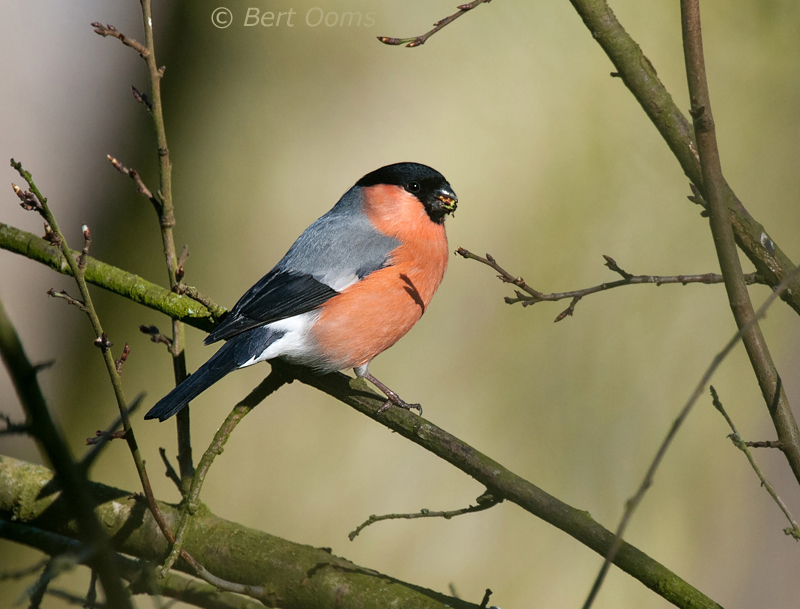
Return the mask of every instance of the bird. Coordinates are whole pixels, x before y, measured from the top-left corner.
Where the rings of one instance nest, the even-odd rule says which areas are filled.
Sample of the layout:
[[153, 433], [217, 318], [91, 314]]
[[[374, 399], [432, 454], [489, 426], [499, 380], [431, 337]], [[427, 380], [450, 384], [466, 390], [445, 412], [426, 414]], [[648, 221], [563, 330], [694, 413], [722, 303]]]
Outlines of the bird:
[[444, 175], [424, 164], [404, 162], [387, 165], [365, 175], [338, 200], [334, 207], [304, 230], [277, 265], [245, 292], [222, 322], [205, 338], [204, 345], [226, 341], [203, 365], [154, 405], [144, 418], [164, 421], [177, 413], [196, 397], [231, 372], [264, 361], [276, 360], [307, 367], [320, 375], [352, 368], [357, 377], [366, 379], [383, 392], [387, 399], [378, 412], [394, 407], [422, 410], [420, 404], [408, 404], [369, 372], [370, 361], [401, 339], [424, 314], [441, 282], [447, 267], [449, 252], [444, 223], [446, 216], [455, 212], [459, 200]]

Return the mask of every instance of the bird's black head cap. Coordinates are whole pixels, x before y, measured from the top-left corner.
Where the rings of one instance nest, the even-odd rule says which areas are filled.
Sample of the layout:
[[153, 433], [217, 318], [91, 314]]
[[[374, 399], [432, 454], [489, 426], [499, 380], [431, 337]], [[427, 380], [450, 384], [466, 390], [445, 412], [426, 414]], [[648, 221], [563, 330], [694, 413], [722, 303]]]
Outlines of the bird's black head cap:
[[366, 175], [357, 182], [356, 186], [365, 187], [380, 185], [394, 185], [402, 188], [417, 198], [423, 205], [432, 221], [442, 223], [446, 215], [455, 211], [457, 204], [457, 197], [449, 183], [441, 173], [428, 166], [410, 162], [403, 162], [382, 167]]

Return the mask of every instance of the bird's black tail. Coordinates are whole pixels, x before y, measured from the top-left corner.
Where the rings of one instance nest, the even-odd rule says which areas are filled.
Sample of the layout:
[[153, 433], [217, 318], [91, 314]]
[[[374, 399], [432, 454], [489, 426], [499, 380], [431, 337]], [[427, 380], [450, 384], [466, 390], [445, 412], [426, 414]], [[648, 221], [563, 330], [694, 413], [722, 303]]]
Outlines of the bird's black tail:
[[152, 419], [157, 418], [162, 422], [174, 415], [205, 390], [238, 367], [233, 357], [226, 357], [226, 344], [223, 347], [194, 373], [187, 378], [162, 399], [145, 415], [144, 419]]

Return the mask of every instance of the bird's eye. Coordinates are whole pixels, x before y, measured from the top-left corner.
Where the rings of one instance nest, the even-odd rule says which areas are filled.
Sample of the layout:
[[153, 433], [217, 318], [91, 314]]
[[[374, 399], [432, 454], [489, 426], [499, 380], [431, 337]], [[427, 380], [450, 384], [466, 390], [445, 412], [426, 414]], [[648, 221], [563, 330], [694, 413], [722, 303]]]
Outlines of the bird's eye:
[[411, 181], [407, 183], [406, 188], [409, 192], [414, 193], [418, 193], [421, 189], [420, 183], [416, 181]]

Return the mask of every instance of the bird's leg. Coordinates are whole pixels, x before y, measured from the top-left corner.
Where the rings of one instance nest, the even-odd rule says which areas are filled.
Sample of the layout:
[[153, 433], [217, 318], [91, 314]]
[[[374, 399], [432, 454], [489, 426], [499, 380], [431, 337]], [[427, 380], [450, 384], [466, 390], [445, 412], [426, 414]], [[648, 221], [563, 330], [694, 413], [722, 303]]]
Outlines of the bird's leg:
[[363, 378], [369, 381], [383, 392], [388, 399], [378, 410], [377, 414], [384, 412], [393, 406], [399, 407], [408, 410], [417, 409], [421, 417], [422, 413], [422, 408], [420, 404], [409, 404], [405, 402], [393, 391], [368, 372], [367, 366], [362, 366], [354, 369], [357, 377]]

